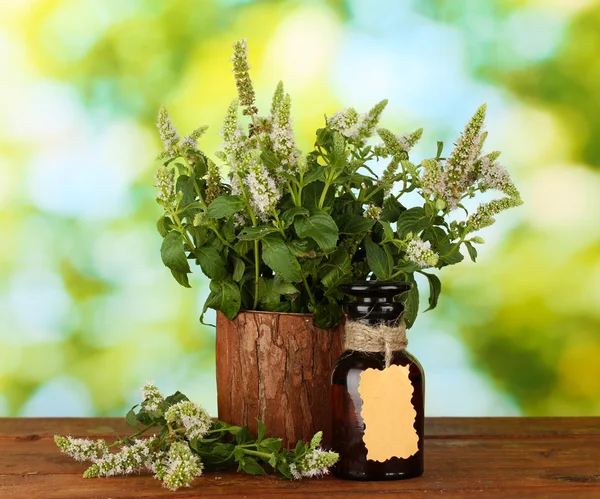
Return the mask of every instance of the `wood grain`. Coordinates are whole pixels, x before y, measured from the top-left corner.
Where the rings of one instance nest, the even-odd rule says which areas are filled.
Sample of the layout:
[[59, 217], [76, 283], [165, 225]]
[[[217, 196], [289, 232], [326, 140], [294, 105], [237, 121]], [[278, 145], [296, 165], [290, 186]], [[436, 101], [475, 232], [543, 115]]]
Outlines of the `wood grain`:
[[364, 499], [372, 497], [443, 498], [516, 499], [600, 499], [600, 418], [442, 418], [428, 419], [426, 425], [434, 434], [425, 434], [425, 474], [418, 479], [390, 482], [355, 482], [338, 480], [332, 477], [298, 482], [281, 481], [275, 476], [253, 477], [240, 473], [207, 473], [196, 480], [191, 488], [173, 493], [161, 488], [159, 483], [147, 475], [119, 478], [85, 480], [81, 476], [86, 466], [71, 460], [59, 452], [50, 437], [55, 433], [107, 438], [113, 438], [115, 430], [124, 435], [126, 427], [116, 419], [8, 419], [0, 419], [0, 496], [15, 499], [47, 499], [220, 498], [240, 499], [245, 498], [296, 499], [310, 497], [329, 499]]
[[326, 331], [313, 325], [313, 316], [306, 314], [279, 314], [249, 311], [241, 313], [231, 322], [221, 313], [217, 312], [216, 355], [216, 368], [219, 418], [232, 424], [250, 427], [252, 432], [256, 432], [257, 418], [263, 420], [271, 435], [283, 438], [284, 446], [300, 439], [307, 441], [319, 430], [324, 432], [323, 444], [329, 444], [331, 436], [331, 421], [329, 388], [331, 371], [334, 363], [342, 352], [342, 325]]

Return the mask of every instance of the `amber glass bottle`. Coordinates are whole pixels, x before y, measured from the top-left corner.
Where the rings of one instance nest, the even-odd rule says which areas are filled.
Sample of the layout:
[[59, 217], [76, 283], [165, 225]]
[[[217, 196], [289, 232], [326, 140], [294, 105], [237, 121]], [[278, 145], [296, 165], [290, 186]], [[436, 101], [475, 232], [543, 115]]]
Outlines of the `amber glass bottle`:
[[[340, 459], [334, 469], [335, 476], [346, 479], [359, 480], [390, 480], [410, 478], [420, 476], [423, 472], [424, 389], [424, 376], [422, 368], [418, 361], [405, 350], [393, 352], [390, 365], [408, 366], [408, 378], [414, 389], [410, 403], [415, 409], [414, 429], [418, 437], [418, 450], [412, 456], [405, 458], [392, 457], [382, 462], [367, 459], [367, 449], [364, 441], [365, 425], [361, 413], [363, 402], [358, 390], [359, 380], [362, 372], [369, 368], [380, 370], [385, 369], [385, 354], [381, 352], [364, 352], [347, 349], [338, 360], [333, 370], [331, 390], [333, 427], [333, 449], [340, 454]], [[394, 297], [410, 289], [407, 283], [386, 283], [374, 281], [345, 286], [340, 289], [345, 293], [357, 298], [347, 305], [347, 319], [374, 326], [381, 324], [393, 326], [403, 312], [403, 304], [394, 301]]]

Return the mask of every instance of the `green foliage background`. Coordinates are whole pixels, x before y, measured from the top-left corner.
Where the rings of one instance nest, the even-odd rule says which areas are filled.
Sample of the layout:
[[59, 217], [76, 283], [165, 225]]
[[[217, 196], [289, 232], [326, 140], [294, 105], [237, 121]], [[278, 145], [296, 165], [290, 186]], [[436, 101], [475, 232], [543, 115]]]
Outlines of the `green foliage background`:
[[465, 263], [443, 271], [444, 290], [436, 311], [422, 315], [411, 332], [411, 350], [422, 360], [428, 376], [429, 414], [591, 415], [600, 412], [600, 160], [600, 58], [600, 2], [591, 0], [389, 1], [383, 0], [279, 1], [152, 1], [35, 0], [0, 3], [0, 58], [3, 63], [0, 98], [0, 415], [119, 415], [138, 398], [137, 388], [152, 378], [164, 392], [180, 389], [215, 413], [213, 331], [197, 322], [209, 286], [198, 271], [191, 291], [178, 287], [159, 260], [160, 239], [154, 225], [160, 211], [154, 200], [153, 173], [159, 145], [154, 123], [159, 105], [166, 104], [183, 133], [202, 123], [211, 125], [202, 147], [208, 152], [220, 147], [219, 127], [236, 88], [228, 66], [232, 42], [247, 37], [260, 107], [265, 108], [277, 81], [282, 78], [293, 98], [293, 114], [300, 146], [308, 150], [324, 116], [351, 105], [363, 111], [384, 97], [391, 100], [382, 125], [407, 132], [423, 125], [425, 132], [417, 157], [435, 154], [435, 140], [452, 140], [478, 103], [489, 102], [490, 148], [504, 150], [502, 158], [522, 192], [525, 206], [500, 216], [498, 225], [481, 233], [486, 241], [477, 264]]

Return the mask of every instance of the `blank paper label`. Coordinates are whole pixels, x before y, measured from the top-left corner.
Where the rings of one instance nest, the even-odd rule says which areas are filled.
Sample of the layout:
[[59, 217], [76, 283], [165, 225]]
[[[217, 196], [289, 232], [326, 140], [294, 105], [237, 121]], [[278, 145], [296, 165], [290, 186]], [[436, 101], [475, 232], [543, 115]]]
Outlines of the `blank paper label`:
[[382, 462], [394, 457], [401, 458], [407, 458], [415, 454], [418, 450], [418, 436], [414, 426], [416, 416], [416, 412], [411, 401], [414, 389], [409, 377], [409, 366], [401, 366], [393, 365], [383, 370], [369, 368], [361, 373], [358, 390], [362, 400], [361, 416], [366, 428], [363, 438], [367, 451], [367, 459]]

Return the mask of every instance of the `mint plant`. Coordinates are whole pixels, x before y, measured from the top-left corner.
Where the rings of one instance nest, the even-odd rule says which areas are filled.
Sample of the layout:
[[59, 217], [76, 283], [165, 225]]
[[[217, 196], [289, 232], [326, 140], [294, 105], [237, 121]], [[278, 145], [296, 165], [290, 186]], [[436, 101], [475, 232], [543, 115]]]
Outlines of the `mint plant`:
[[[262, 421], [258, 421], [258, 434], [255, 438], [246, 427], [233, 426], [222, 421], [212, 420], [204, 409], [179, 392], [165, 398], [151, 382], [143, 386], [143, 400], [138, 410], [136, 405], [126, 415], [126, 422], [137, 430], [133, 435], [119, 439], [109, 446], [104, 440], [95, 440], [58, 436], [54, 437], [58, 447], [75, 460], [92, 463], [83, 476], [89, 478], [132, 474], [144, 471], [149, 472], [167, 488], [174, 490], [188, 485], [205, 471], [222, 470], [237, 466], [238, 470], [254, 475], [266, 475], [269, 468], [287, 479], [300, 479], [310, 477], [319, 477], [329, 473], [329, 468], [338, 461], [338, 454], [323, 450], [320, 446], [323, 432], [317, 432], [308, 444], [300, 440], [293, 450], [283, 449], [280, 438], [266, 437], [267, 430]], [[154, 433], [150, 438], [141, 438], [144, 433]], [[112, 447], [118, 448], [117, 452], [110, 452]]]
[[[523, 203], [507, 171], [498, 163], [499, 152], [483, 153], [487, 133], [484, 129], [486, 106], [481, 106], [470, 120], [449, 155], [442, 156], [443, 144], [438, 142], [435, 156], [416, 163], [408, 155], [422, 135], [422, 129], [401, 136], [377, 125], [387, 102], [382, 101], [362, 115], [351, 107], [326, 118], [324, 126], [317, 130], [313, 150], [303, 155], [296, 146], [291, 119], [291, 100], [280, 82], [274, 94], [268, 115], [259, 115], [249, 71], [247, 44], [242, 40], [234, 43], [233, 68], [239, 97], [228, 108], [222, 132], [223, 146], [213, 160], [196, 145], [207, 127], [200, 128], [181, 138], [164, 107], [159, 111], [158, 126], [164, 146], [156, 176], [159, 203], [165, 210], [157, 224], [163, 239], [161, 258], [180, 284], [189, 288], [190, 261], [197, 263], [210, 281], [210, 294], [204, 307], [219, 310], [232, 320], [240, 310], [314, 313], [317, 327], [331, 327], [341, 318], [343, 294], [337, 288], [348, 282], [369, 279], [411, 282], [411, 290], [404, 295], [406, 325], [411, 328], [418, 314], [419, 296], [415, 273], [423, 274], [429, 282], [429, 310], [436, 306], [441, 289], [439, 277], [425, 269], [439, 269], [462, 262], [464, 249], [474, 262], [478, 254], [475, 245], [484, 241], [473, 233], [494, 223], [495, 214]], [[490, 190], [501, 192], [502, 197], [482, 204], [470, 215], [462, 202]], [[418, 193], [422, 199], [415, 207], [403, 204], [405, 193]], [[376, 175], [373, 166], [383, 161], [383, 175]], [[466, 213], [461, 221], [454, 215], [462, 210]]]

